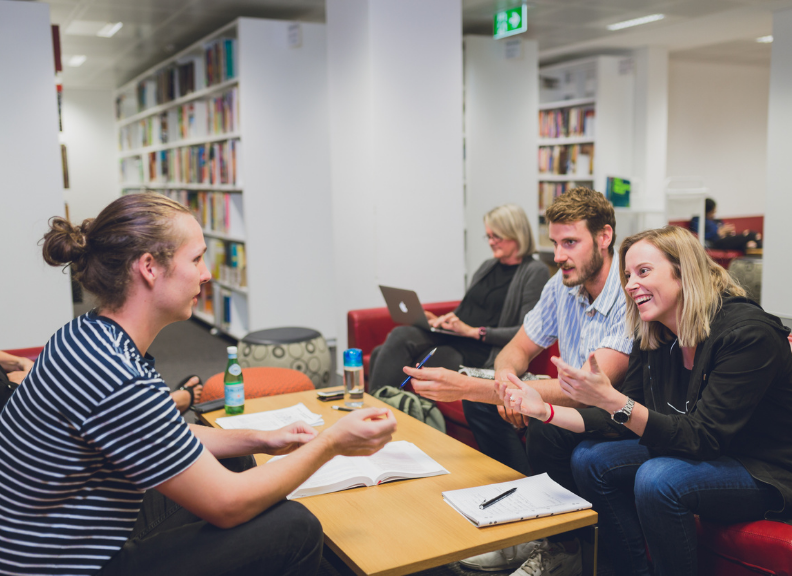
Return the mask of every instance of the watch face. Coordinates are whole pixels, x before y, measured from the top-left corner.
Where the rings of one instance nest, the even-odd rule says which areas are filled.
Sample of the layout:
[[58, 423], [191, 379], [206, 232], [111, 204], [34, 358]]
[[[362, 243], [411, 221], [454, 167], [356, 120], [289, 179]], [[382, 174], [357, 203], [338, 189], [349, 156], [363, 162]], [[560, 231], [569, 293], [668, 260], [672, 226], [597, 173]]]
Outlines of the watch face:
[[619, 411], [613, 414], [613, 420], [618, 423], [623, 424], [625, 424], [629, 419], [629, 415], [623, 412]]

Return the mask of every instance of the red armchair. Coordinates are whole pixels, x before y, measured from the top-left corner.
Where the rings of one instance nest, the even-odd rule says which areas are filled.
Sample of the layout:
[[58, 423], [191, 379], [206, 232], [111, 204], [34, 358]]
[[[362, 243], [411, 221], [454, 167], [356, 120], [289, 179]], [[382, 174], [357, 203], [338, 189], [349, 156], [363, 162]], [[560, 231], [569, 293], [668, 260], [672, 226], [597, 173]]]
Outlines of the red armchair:
[[[368, 380], [370, 355], [373, 349], [384, 342], [388, 334], [396, 325], [392, 320], [386, 307], [355, 310], [348, 312], [348, 347], [360, 348], [363, 352], [364, 372], [367, 384]], [[437, 406], [445, 418], [448, 435], [474, 448], [478, 447], [465, 418], [461, 400], [452, 402], [438, 402]], [[553, 377], [557, 376], [557, 370], [550, 360], [551, 355], [558, 355], [558, 347], [554, 345], [534, 359], [529, 369], [536, 374], [547, 374]], [[458, 301], [424, 304], [425, 309], [439, 315], [452, 311], [459, 305]]]

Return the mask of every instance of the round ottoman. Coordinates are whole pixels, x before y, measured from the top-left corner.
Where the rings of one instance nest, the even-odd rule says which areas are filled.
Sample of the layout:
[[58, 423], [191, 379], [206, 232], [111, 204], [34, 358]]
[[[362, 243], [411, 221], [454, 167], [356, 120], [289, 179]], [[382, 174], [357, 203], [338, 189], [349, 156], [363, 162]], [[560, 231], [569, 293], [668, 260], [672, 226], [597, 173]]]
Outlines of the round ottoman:
[[738, 282], [747, 292], [747, 297], [761, 305], [762, 273], [763, 262], [761, 258], [746, 256], [733, 259], [728, 268], [728, 272], [734, 280]]
[[316, 388], [328, 386], [331, 382], [331, 357], [329, 349], [321, 333], [312, 329], [297, 327], [284, 327], [262, 330], [250, 333], [239, 342], [238, 348], [239, 352], [238, 361], [243, 368], [266, 366], [288, 368], [302, 372], [310, 378]]

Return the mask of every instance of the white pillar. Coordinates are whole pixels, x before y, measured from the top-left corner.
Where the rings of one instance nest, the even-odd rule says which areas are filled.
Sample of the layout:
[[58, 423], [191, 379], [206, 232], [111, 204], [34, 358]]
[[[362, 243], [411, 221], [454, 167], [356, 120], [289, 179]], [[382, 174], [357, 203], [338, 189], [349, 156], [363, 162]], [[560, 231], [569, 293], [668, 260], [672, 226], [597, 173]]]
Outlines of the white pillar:
[[[664, 211], [664, 183], [667, 171], [668, 124], [668, 51], [666, 47], [653, 46], [634, 49], [635, 75], [634, 134], [633, 168], [634, 177], [639, 186], [639, 193], [634, 206], [639, 209], [654, 209], [660, 211]], [[665, 224], [661, 214], [657, 218], [647, 217], [644, 223], [647, 229]], [[621, 234], [622, 240], [627, 231], [623, 230]]]
[[[538, 96], [538, 42], [516, 38], [500, 40], [482, 36], [465, 36], [465, 129], [466, 151], [465, 165], [466, 189], [465, 217], [466, 225], [466, 267], [468, 280], [485, 259], [492, 257], [492, 253], [484, 238], [483, 215], [493, 208], [508, 203], [514, 203], [522, 206], [533, 226], [538, 220], [537, 182]], [[535, 241], [539, 231], [533, 229]]]
[[327, 0], [327, 22], [333, 216], [337, 306], [338, 350], [346, 348], [346, 312], [351, 309], [385, 306], [377, 285], [383, 284], [416, 290], [423, 302], [461, 298], [464, 290], [462, 112], [461, 0]]
[[773, 13], [773, 38], [771, 58], [769, 107], [768, 112], [767, 181], [764, 228], [764, 261], [762, 279], [762, 305], [768, 312], [783, 317], [788, 325], [792, 325], [792, 300], [789, 295], [792, 284], [792, 268], [788, 254], [792, 245], [792, 228], [788, 222], [792, 213], [792, 182], [789, 177], [790, 163], [792, 156], [792, 141], [788, 138], [792, 131], [792, 53], [792, 9]]
[[0, 61], [0, 110], [5, 111], [0, 136], [0, 172], [3, 182], [0, 198], [0, 259], [3, 279], [0, 283], [0, 349], [41, 346], [72, 316], [69, 276], [45, 264], [38, 243], [47, 230], [47, 222], [50, 217], [64, 214], [63, 184], [60, 157], [54, 63], [49, 13], [49, 6], [44, 3], [0, 1], [0, 54], [6, 55]]

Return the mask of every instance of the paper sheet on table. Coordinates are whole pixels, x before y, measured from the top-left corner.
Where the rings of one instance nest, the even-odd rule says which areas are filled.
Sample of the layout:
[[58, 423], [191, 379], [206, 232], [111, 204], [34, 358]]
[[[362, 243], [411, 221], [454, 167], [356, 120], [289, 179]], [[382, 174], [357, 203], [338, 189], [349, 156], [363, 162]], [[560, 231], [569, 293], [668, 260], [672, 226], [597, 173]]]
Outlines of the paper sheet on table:
[[[545, 472], [539, 475], [509, 482], [444, 492], [442, 494], [445, 501], [475, 525], [479, 527], [565, 513], [590, 508], [591, 504], [553, 481]], [[501, 494], [513, 487], [517, 487], [517, 492], [485, 509], [478, 508], [480, 504]]]
[[267, 431], [275, 430], [292, 423], [301, 420], [314, 427], [323, 425], [324, 421], [321, 415], [313, 413], [301, 402], [293, 406], [281, 409], [241, 415], [216, 418], [216, 424], [224, 429], [249, 429]]

